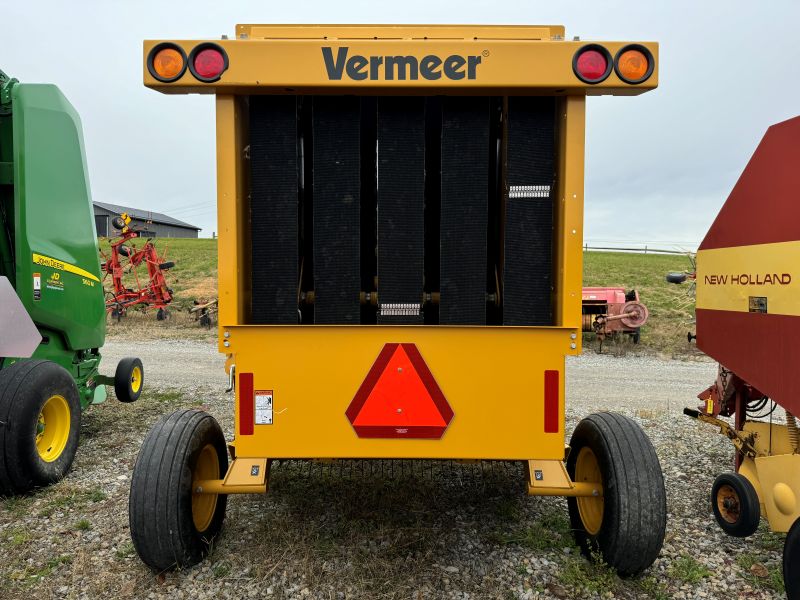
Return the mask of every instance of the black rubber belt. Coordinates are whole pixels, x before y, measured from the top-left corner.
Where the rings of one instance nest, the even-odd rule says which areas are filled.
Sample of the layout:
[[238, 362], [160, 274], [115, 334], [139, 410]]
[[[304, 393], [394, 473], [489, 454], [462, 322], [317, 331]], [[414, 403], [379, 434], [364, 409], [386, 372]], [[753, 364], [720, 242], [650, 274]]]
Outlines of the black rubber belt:
[[[424, 245], [425, 116], [425, 100], [421, 97], [379, 97], [378, 102], [378, 297], [380, 305], [377, 323], [415, 324], [423, 321], [421, 310], [415, 315], [421, 304], [423, 295]], [[385, 314], [389, 311], [403, 312], [407, 309], [410, 314]]]
[[444, 99], [442, 120], [441, 161], [440, 286], [439, 323], [449, 325], [482, 325], [486, 323], [486, 281], [488, 200], [490, 99], [485, 97], [448, 97]]
[[503, 286], [503, 321], [505, 325], [545, 326], [553, 323], [552, 299], [553, 263], [552, 251], [553, 233], [554, 137], [555, 106], [553, 97], [510, 97], [508, 101], [507, 129], [507, 194], [505, 217], [505, 232]]
[[360, 174], [360, 101], [358, 97], [317, 96], [313, 100], [313, 166], [314, 200], [313, 220], [314, 228], [314, 321], [319, 324], [359, 324], [360, 320]]
[[256, 324], [294, 324], [298, 323], [297, 298], [298, 274], [298, 196], [297, 99], [293, 96], [251, 96], [250, 100], [251, 234], [252, 260], [252, 306], [251, 321]]

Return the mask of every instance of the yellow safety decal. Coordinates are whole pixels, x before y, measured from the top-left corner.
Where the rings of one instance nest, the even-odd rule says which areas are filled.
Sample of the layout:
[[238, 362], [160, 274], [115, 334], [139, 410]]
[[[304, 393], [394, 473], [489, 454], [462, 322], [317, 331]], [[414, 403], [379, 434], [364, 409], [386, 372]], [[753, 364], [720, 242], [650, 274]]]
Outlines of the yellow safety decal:
[[703, 250], [697, 253], [696, 308], [705, 309], [776, 314], [794, 316], [800, 316], [800, 241], [785, 242]]
[[96, 282], [100, 281], [97, 276], [81, 268], [69, 263], [49, 257], [35, 253], [33, 253], [33, 263], [39, 265], [75, 274]]

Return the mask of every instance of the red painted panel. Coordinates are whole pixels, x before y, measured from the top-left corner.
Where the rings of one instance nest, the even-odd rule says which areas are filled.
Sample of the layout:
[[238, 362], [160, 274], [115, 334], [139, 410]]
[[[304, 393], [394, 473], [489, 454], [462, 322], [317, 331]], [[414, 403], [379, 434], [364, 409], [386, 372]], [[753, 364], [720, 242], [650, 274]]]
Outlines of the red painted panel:
[[239, 373], [238, 397], [239, 421], [239, 435], [252, 435], [254, 431], [254, 394], [253, 373]]
[[758, 313], [697, 309], [697, 343], [699, 348], [743, 379], [793, 413], [800, 414], [800, 317]]
[[700, 246], [700, 250], [800, 240], [800, 220], [798, 216], [798, 191], [800, 183], [800, 117], [796, 117], [770, 127], [741, 175]]
[[546, 370], [544, 373], [544, 427], [545, 433], [557, 433], [559, 430], [559, 372], [556, 370]]

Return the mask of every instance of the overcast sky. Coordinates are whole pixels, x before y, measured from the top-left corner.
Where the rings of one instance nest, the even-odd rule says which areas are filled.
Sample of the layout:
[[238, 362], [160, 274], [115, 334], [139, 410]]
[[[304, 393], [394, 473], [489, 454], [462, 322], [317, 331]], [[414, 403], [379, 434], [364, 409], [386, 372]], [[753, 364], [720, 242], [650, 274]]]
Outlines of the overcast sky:
[[213, 97], [209, 96], [166, 96], [142, 87], [142, 39], [216, 38], [233, 32], [236, 23], [425, 23], [564, 24], [569, 38], [660, 41], [660, 88], [638, 97], [600, 97], [587, 99], [586, 239], [591, 244], [635, 242], [652, 246], [693, 248], [699, 243], [768, 125], [800, 114], [800, 45], [795, 41], [800, 12], [800, 0], [736, 1], [555, 1], [509, 0], [441, 2], [430, 0], [404, 0], [396, 2], [332, 0], [281, 2], [139, 0], [135, 2], [5, 0], [0, 48], [0, 69], [24, 82], [55, 82], [81, 114], [94, 200], [162, 211], [203, 228], [203, 237], [216, 231]]

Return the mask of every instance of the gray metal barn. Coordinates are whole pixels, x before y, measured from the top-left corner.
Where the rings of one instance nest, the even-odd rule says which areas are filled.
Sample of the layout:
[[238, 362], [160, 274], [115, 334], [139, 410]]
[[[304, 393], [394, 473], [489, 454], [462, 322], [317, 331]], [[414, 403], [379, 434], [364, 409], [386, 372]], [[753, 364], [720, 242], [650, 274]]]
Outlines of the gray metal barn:
[[173, 218], [161, 213], [95, 201], [93, 203], [97, 237], [113, 237], [120, 232], [111, 225], [113, 218], [125, 212], [132, 218], [131, 225], [136, 229], [142, 231], [145, 237], [186, 238], [197, 238], [200, 228]]

